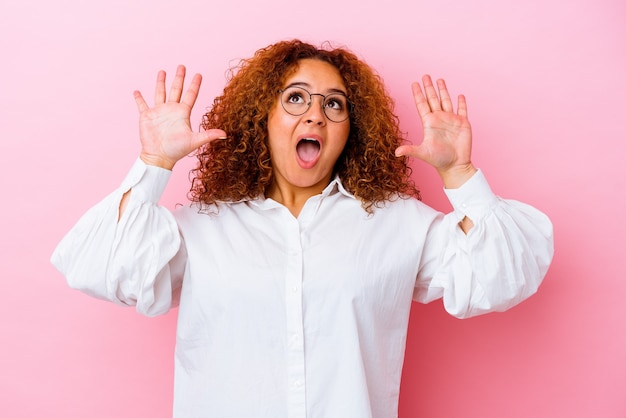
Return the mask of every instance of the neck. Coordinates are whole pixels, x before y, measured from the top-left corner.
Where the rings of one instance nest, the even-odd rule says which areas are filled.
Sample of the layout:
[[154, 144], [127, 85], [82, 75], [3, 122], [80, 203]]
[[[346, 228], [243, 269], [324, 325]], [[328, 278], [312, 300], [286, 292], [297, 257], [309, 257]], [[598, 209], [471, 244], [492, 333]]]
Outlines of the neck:
[[281, 182], [275, 180], [267, 189], [265, 193], [266, 198], [270, 198], [283, 205], [291, 212], [293, 216], [297, 218], [306, 202], [311, 197], [320, 194], [328, 184], [330, 180], [308, 187], [300, 187], [289, 184], [281, 184]]

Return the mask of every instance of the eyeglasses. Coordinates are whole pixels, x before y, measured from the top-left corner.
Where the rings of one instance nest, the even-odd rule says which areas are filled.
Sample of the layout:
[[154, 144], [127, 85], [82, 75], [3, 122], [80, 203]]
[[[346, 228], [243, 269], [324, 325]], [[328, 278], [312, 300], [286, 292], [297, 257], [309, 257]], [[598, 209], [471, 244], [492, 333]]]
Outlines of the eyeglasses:
[[312, 96], [322, 96], [322, 109], [325, 115], [330, 121], [338, 123], [344, 121], [349, 118], [350, 113], [353, 109], [353, 105], [343, 93], [333, 93], [326, 95], [318, 93], [309, 93], [306, 89], [294, 86], [279, 91], [281, 94], [281, 105], [286, 112], [294, 116], [300, 116], [307, 112], [312, 103]]

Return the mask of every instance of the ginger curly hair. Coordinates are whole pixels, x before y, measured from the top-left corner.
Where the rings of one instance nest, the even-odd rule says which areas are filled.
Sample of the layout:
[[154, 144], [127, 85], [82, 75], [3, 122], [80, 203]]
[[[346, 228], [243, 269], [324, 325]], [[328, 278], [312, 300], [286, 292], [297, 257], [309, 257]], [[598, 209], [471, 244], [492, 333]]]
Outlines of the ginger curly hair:
[[298, 62], [303, 59], [317, 59], [331, 64], [339, 70], [354, 108], [350, 115], [350, 132], [346, 145], [334, 168], [334, 174], [339, 176], [345, 188], [362, 202], [363, 208], [371, 214], [372, 206], [381, 206], [387, 201], [406, 196], [421, 197], [410, 177], [411, 170], [405, 157], [396, 157], [393, 152], [403, 142], [399, 129], [397, 116], [393, 113], [394, 103], [386, 91], [383, 81], [370, 67], [345, 48], [332, 48], [327, 44], [320, 48], [298, 40], [279, 42], [257, 51], [252, 58], [243, 60], [236, 66], [230, 69], [229, 80], [221, 96], [215, 98], [212, 108], [203, 116], [201, 127], [205, 129], [218, 128], [227, 132], [227, 139], [211, 141], [197, 151], [198, 165], [191, 171], [192, 183], [189, 198], [194, 202], [213, 204], [251, 199], [263, 195], [272, 182], [273, 174], [268, 141], [267, 121], [269, 113], [279, 96], [278, 92], [287, 78], [297, 70]]

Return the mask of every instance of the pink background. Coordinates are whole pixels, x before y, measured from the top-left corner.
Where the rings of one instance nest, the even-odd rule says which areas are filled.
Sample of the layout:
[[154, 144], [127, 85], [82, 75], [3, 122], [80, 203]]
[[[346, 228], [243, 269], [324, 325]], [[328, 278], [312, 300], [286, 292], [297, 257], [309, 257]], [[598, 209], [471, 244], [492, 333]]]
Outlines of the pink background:
[[[175, 312], [152, 320], [69, 289], [47, 260], [59, 240], [85, 210], [117, 186], [138, 154], [137, 115], [131, 92], [138, 87], [151, 99], [156, 71], [162, 68], [172, 73], [179, 62], [206, 76], [193, 124], [223, 86], [225, 70], [235, 61], [276, 40], [297, 37], [317, 43], [328, 39], [348, 46], [380, 72], [397, 102], [397, 112], [410, 139], [421, 140], [409, 84], [426, 72], [446, 79], [453, 94], [466, 93], [475, 136], [474, 162], [485, 171], [496, 193], [531, 203], [546, 212], [555, 224], [556, 256], [545, 283], [533, 298], [508, 312], [461, 321], [447, 316], [439, 302], [413, 308], [400, 404], [400, 417], [626, 417], [626, 327], [624, 250], [626, 195], [624, 186], [626, 70], [626, 3], [618, 0], [430, 1], [321, 0], [312, 2], [238, 0], [211, 2], [205, 0], [3, 1], [0, 7], [0, 156], [0, 182], [2, 193], [0, 272], [4, 297], [0, 307], [0, 415], [8, 417], [168, 417], [171, 411]], [[416, 162], [416, 176], [427, 204], [448, 211], [438, 178], [430, 168]], [[170, 207], [186, 198], [188, 161], [179, 166], [162, 203]]]

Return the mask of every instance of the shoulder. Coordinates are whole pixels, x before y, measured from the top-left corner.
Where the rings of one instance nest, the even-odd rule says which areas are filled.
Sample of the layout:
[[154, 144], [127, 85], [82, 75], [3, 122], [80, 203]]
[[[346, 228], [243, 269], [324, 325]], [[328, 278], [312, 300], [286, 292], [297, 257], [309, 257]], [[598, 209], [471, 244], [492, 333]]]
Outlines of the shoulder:
[[228, 211], [229, 204], [211, 204], [211, 205], [193, 202], [187, 204], [179, 205], [175, 208], [174, 215], [180, 227], [192, 227], [204, 223], [211, 222], [218, 218], [223, 217], [225, 212]]
[[373, 207], [374, 214], [381, 214], [381, 216], [387, 216], [393, 214], [419, 215], [430, 216], [436, 216], [439, 212], [414, 197], [406, 195], [400, 195], [391, 198], [384, 202], [378, 204]]
[[363, 209], [364, 217], [364, 221], [377, 231], [377, 234], [390, 234], [394, 236], [401, 236], [406, 234], [413, 235], [421, 235], [427, 231], [431, 226], [443, 217], [443, 214], [435, 210], [414, 197], [406, 196], [402, 196], [382, 202], [372, 207], [372, 212], [367, 215]]

